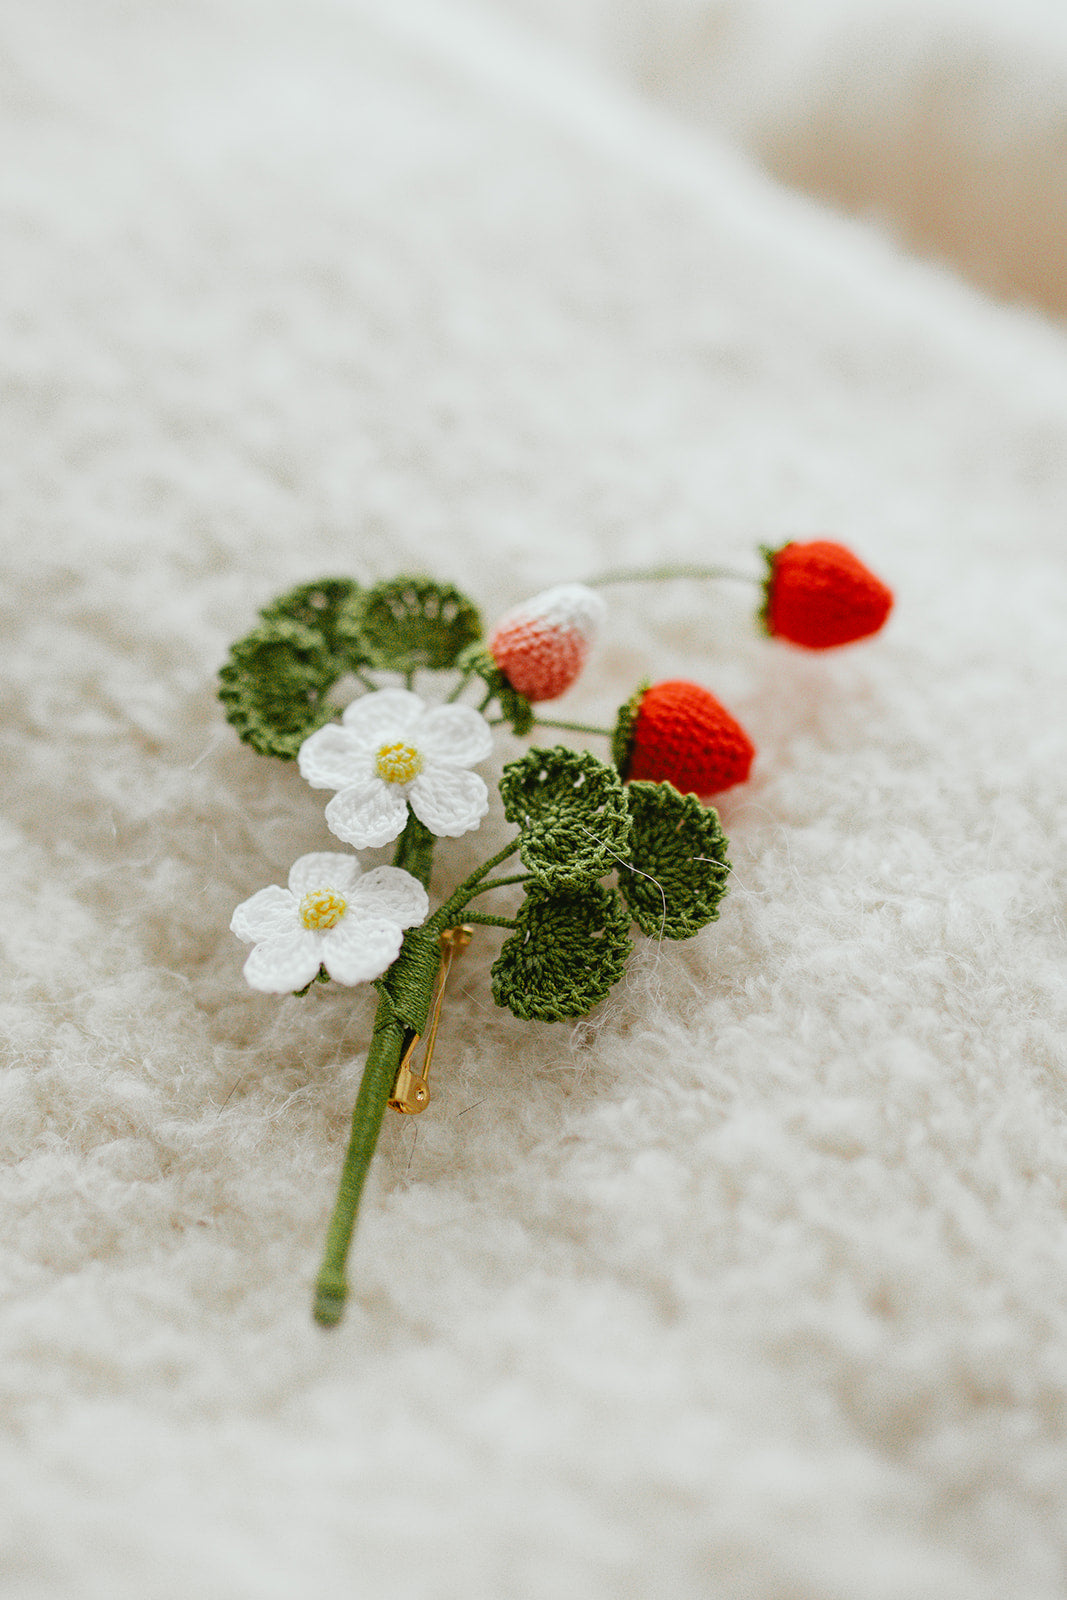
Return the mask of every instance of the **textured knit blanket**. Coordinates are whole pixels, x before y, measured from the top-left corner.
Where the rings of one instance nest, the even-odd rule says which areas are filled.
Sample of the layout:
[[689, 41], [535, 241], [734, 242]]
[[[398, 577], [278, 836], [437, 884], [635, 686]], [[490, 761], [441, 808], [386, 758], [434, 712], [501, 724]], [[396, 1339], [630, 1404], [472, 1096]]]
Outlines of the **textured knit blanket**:
[[[1067, 982], [1065, 978], [1067, 350], [1063, 207], [1064, 27], [1055, 5], [1018, 7], [1000, 24], [984, 7], [877, 5], [563, 5], [352, 0], [38, 0], [0, 7], [3, 666], [0, 1593], [9, 1600], [941, 1600], [1058, 1600], [1067, 1581]], [[218, 665], [272, 597], [309, 578], [429, 572], [470, 592], [489, 620], [534, 591], [621, 564], [716, 561], [758, 572], [757, 546], [821, 536], [846, 542], [897, 592], [889, 627], [868, 643], [815, 655], [760, 636], [743, 584], [613, 589], [597, 652], [557, 715], [605, 725], [641, 679], [693, 678], [726, 703], [758, 747], [751, 778], [720, 799], [734, 873], [719, 922], [685, 943], [643, 941], [612, 995], [579, 1025], [518, 1022], [489, 995], [499, 932], [481, 928], [449, 986], [426, 1115], [387, 1118], [356, 1234], [347, 1320], [329, 1333], [311, 1323], [309, 1299], [374, 1015], [374, 993], [330, 984], [300, 999], [256, 994], [243, 982], [232, 908], [332, 838], [300, 773], [239, 743], [216, 698]], [[479, 855], [467, 837], [442, 856], [431, 899]], [[487, 775], [522, 747], [503, 729]]]

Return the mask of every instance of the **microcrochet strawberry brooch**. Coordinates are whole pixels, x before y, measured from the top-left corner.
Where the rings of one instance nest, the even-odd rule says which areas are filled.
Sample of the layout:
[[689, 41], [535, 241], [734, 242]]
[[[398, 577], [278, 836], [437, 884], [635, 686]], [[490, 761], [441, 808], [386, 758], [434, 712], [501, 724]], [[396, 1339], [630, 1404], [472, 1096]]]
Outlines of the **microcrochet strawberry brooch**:
[[[240, 901], [230, 929], [246, 946], [244, 978], [259, 993], [302, 996], [373, 984], [378, 1002], [315, 1294], [314, 1317], [326, 1328], [340, 1321], [348, 1291], [346, 1265], [361, 1196], [386, 1110], [418, 1115], [432, 1100], [428, 1078], [449, 971], [476, 931], [501, 941], [490, 971], [492, 999], [520, 1021], [555, 1022], [583, 1017], [621, 981], [636, 933], [657, 941], [692, 939], [716, 920], [731, 877], [726, 838], [709, 798], [747, 780], [756, 751], [748, 734], [706, 687], [678, 678], [640, 686], [620, 710], [614, 729], [544, 716], [540, 705], [564, 695], [580, 674], [606, 607], [593, 589], [601, 584], [666, 579], [751, 578], [722, 568], [663, 567], [610, 573], [548, 589], [507, 612], [486, 632], [476, 603], [452, 584], [419, 574], [364, 585], [351, 578], [329, 577], [300, 585], [266, 606], [220, 670], [220, 697], [239, 736], [258, 753], [294, 763], [311, 791], [333, 791], [318, 819], [346, 849], [309, 849], [291, 865], [285, 883], [270, 882]], [[867, 636], [883, 625], [893, 600], [888, 589], [842, 546], [817, 540], [767, 552], [764, 620], [767, 632], [817, 650]], [[537, 744], [482, 776], [504, 724], [520, 740], [536, 729], [563, 730], [608, 741], [612, 759], [562, 743]], [[491, 840], [478, 847], [494, 786], [499, 802]], [[459, 872], [435, 859], [466, 839]], [[392, 848], [391, 863], [363, 863], [356, 852]], [[333, 702], [337, 684], [360, 689], [345, 705]]]
[[893, 602], [892, 592], [844, 546], [831, 541], [819, 540], [803, 543], [791, 542], [776, 550], [762, 549], [767, 563], [764, 608], [760, 616], [768, 633], [812, 650], [832, 648], [863, 639], [879, 631], [888, 618]]

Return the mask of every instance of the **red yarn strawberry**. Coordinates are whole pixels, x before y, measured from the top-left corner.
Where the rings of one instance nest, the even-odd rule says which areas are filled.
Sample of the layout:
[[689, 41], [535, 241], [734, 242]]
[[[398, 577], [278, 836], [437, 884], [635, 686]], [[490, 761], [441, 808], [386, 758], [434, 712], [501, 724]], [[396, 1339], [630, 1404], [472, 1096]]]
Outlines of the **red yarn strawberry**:
[[613, 740], [613, 757], [624, 780], [639, 779], [672, 783], [681, 793], [693, 793], [703, 800], [747, 779], [756, 750], [744, 729], [706, 689], [686, 680], [669, 680], [653, 686], [642, 686], [620, 711]]
[[830, 541], [818, 540], [805, 543], [790, 542], [776, 551], [764, 547], [768, 567], [762, 620], [768, 633], [810, 649], [828, 649], [871, 636], [884, 625], [894, 602], [892, 592], [844, 546]]
[[557, 698], [570, 686], [584, 666], [594, 637], [605, 610], [604, 600], [583, 584], [571, 583], [554, 587], [517, 606], [498, 621], [488, 641], [488, 650], [513, 688], [533, 703]]

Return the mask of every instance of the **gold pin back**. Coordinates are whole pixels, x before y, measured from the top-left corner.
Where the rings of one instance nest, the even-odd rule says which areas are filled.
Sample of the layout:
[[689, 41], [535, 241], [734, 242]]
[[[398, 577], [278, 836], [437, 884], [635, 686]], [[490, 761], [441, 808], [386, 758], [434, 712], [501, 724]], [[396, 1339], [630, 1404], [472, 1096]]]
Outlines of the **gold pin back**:
[[444, 930], [440, 933], [441, 961], [431, 1001], [428, 1029], [420, 1073], [411, 1065], [422, 1035], [413, 1034], [403, 1053], [388, 1104], [396, 1111], [407, 1114], [420, 1114], [431, 1101], [428, 1079], [446, 986], [453, 961], [470, 943], [473, 931], [470, 925], [460, 925]]

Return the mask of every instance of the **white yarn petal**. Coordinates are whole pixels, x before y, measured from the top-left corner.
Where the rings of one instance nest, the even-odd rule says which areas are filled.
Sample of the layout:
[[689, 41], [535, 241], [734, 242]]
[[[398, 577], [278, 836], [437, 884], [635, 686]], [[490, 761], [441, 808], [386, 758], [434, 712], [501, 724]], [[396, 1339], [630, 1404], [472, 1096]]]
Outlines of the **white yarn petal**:
[[366, 694], [351, 702], [344, 712], [342, 719], [345, 730], [358, 740], [360, 748], [372, 752], [385, 739], [404, 736], [420, 718], [425, 708], [425, 703], [419, 696], [408, 690], [392, 688]]
[[336, 836], [357, 848], [375, 848], [397, 838], [406, 824], [408, 812], [404, 795], [398, 786], [388, 784], [375, 776], [364, 784], [341, 791], [327, 805], [325, 815], [327, 825]]
[[348, 899], [361, 873], [360, 863], [354, 855], [338, 852], [315, 852], [304, 855], [293, 864], [288, 877], [289, 888], [298, 901], [312, 889], [327, 889]]
[[415, 815], [437, 836], [457, 837], [476, 828], [488, 810], [488, 789], [480, 776], [463, 768], [447, 766], [443, 763], [428, 763], [409, 787], [408, 798]]
[[441, 761], [463, 767], [469, 767], [487, 758], [492, 752], [492, 733], [484, 717], [472, 707], [455, 704], [447, 704], [428, 708], [413, 731], [413, 741], [425, 760]]
[[321, 963], [321, 937], [297, 925], [286, 934], [255, 945], [244, 966], [244, 976], [252, 987], [267, 993], [285, 993], [303, 988], [316, 977]]
[[301, 774], [311, 787], [322, 789], [341, 789], [362, 782], [373, 772], [373, 758], [362, 740], [348, 729], [336, 724], [328, 724], [307, 737], [298, 750], [298, 766]]
[[236, 908], [231, 919], [230, 930], [246, 944], [281, 936], [294, 925], [297, 908], [293, 894], [276, 884], [259, 891]]
[[375, 868], [363, 875], [349, 898], [350, 916], [370, 918], [387, 918], [402, 928], [414, 926], [425, 920], [429, 910], [429, 900], [425, 889], [413, 875], [399, 868], [386, 865]]
[[400, 953], [403, 937], [401, 928], [395, 921], [349, 913], [334, 927], [321, 934], [321, 959], [331, 977], [337, 981], [347, 985], [372, 981], [386, 971]]

